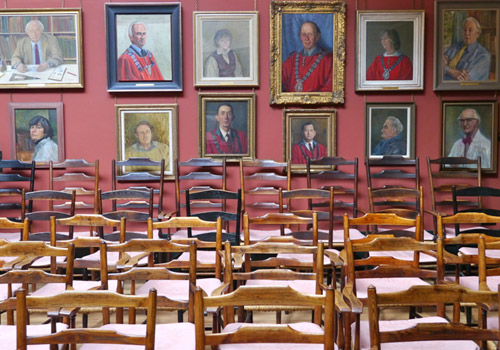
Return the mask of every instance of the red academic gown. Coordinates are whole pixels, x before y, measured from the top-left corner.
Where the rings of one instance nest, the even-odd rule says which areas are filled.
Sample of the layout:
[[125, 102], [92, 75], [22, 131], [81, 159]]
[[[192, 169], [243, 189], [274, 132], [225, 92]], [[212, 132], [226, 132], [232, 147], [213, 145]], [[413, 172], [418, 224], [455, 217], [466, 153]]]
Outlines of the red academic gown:
[[325, 146], [317, 142], [314, 142], [314, 147], [312, 151], [308, 150], [304, 142], [297, 143], [292, 146], [292, 164], [307, 164], [307, 158], [313, 159], [317, 159], [328, 156], [327, 154]]
[[228, 142], [223, 138], [219, 128], [216, 128], [206, 133], [206, 154], [246, 154], [248, 151], [248, 143], [246, 134], [242, 131], [231, 128], [230, 131], [230, 136]]
[[[282, 83], [284, 92], [296, 92], [296, 85], [297, 83], [295, 71], [296, 60], [296, 56], [299, 55], [299, 60], [298, 64], [299, 70], [298, 78], [301, 79], [311, 70], [310, 75], [302, 83], [302, 92], [332, 92], [332, 76], [333, 58], [332, 53], [327, 53], [321, 51], [316, 54], [311, 56], [304, 56], [300, 53], [295, 52], [290, 55], [282, 65]], [[323, 56], [315, 68], [312, 67], [321, 54], [323, 54]]]
[[129, 47], [119, 58], [117, 64], [117, 69], [118, 81], [159, 81], [164, 80], [157, 63], [151, 51], [145, 49], [146, 55], [141, 57], [133, 48]]
[[[366, 75], [366, 80], [412, 80], [413, 76], [413, 69], [411, 60], [406, 55], [392, 56], [388, 56], [378, 55], [374, 60], [368, 69]], [[381, 57], [384, 61], [384, 65], [387, 69], [391, 68], [401, 57], [401, 61], [394, 67], [390, 70], [389, 75], [389, 79], [384, 79], [383, 75], [384, 71], [382, 66]]]

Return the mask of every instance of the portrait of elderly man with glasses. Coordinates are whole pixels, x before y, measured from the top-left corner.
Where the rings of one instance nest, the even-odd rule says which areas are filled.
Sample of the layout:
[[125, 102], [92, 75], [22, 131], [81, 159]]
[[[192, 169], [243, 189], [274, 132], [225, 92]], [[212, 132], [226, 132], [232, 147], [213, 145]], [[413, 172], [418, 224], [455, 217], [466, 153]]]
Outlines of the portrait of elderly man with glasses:
[[465, 157], [469, 159], [476, 159], [481, 156], [481, 164], [482, 168], [490, 168], [491, 164], [491, 141], [480, 132], [479, 125], [481, 122], [481, 117], [475, 109], [471, 108], [467, 108], [461, 112], [457, 120], [464, 136], [454, 143], [448, 156], [453, 157]]

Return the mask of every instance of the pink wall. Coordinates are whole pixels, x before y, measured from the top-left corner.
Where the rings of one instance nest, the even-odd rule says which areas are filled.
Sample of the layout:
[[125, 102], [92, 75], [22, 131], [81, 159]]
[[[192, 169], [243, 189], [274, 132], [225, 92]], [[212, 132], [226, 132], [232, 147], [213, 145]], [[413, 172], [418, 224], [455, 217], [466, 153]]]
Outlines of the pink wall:
[[[17, 8], [30, 8], [34, 5], [46, 8], [75, 7], [81, 7], [83, 15], [83, 29], [85, 88], [70, 90], [0, 90], [0, 104], [3, 110], [0, 132], [0, 146], [5, 158], [10, 158], [11, 151], [7, 103], [12, 102], [64, 102], [66, 158], [100, 159], [103, 189], [110, 189], [111, 161], [116, 156], [114, 104], [179, 103], [179, 160], [186, 160], [198, 155], [197, 137], [198, 133], [197, 96], [199, 91], [193, 87], [193, 11], [254, 11], [254, 3], [259, 14], [260, 87], [256, 89], [256, 158], [282, 160], [282, 144], [282, 107], [269, 105], [269, 0], [182, 0], [183, 72], [184, 91], [179, 93], [119, 93], [111, 94], [106, 91], [106, 59], [104, 9], [105, 0], [8, 0], [0, 3], [0, 7]], [[414, 102], [416, 106], [416, 153], [421, 159], [424, 192], [429, 193], [425, 164], [425, 157], [435, 158], [440, 156], [441, 138], [441, 100], [497, 100], [496, 91], [458, 92], [433, 92], [433, 60], [434, 0], [347, 0], [347, 15], [345, 104], [334, 106], [338, 109], [337, 132], [337, 154], [346, 158], [360, 157], [360, 204], [362, 208], [367, 208], [365, 172], [363, 162], [365, 150], [364, 140], [365, 122], [364, 102]], [[354, 83], [355, 61], [355, 38], [356, 6], [361, 10], [425, 9], [425, 91], [409, 92], [384, 92], [356, 93]], [[238, 187], [238, 168], [232, 165], [229, 170], [229, 185], [233, 188]], [[485, 185], [497, 186], [498, 175], [485, 176]], [[236, 92], [248, 92], [250, 89], [203, 89], [203, 91]], [[168, 183], [167, 194], [173, 194], [173, 185]], [[294, 180], [295, 187], [303, 185], [303, 180]], [[38, 182], [37, 189], [44, 188], [44, 183]], [[426, 197], [426, 208], [431, 205]]]

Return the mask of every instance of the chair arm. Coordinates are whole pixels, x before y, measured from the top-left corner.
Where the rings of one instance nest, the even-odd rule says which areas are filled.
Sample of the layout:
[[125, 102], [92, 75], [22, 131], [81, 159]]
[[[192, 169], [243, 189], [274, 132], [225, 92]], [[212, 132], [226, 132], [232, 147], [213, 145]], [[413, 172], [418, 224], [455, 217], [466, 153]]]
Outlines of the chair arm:
[[243, 265], [244, 261], [243, 254], [238, 252], [233, 254], [233, 263], [234, 261], [233, 269], [241, 269]]
[[177, 211], [173, 211], [171, 212], [162, 212], [158, 213], [158, 219], [163, 220], [167, 219], [167, 220], [174, 216], [178, 216], [177, 213]]
[[356, 296], [353, 289], [353, 284], [349, 283], [344, 286], [343, 293], [344, 298], [350, 306], [352, 312], [355, 313], [359, 313], [361, 314], [363, 310], [363, 304], [360, 299]]
[[351, 308], [347, 302], [345, 301], [341, 292], [337, 290], [335, 290], [335, 307], [336, 311], [342, 313], [351, 312]]
[[325, 257], [326, 255], [334, 265], [334, 266], [338, 266], [342, 267], [343, 265], [343, 260], [335, 253], [331, 251], [327, 250], [325, 250], [324, 253]]
[[210, 296], [218, 296], [222, 295], [229, 290], [230, 284], [228, 283], [224, 283], [220, 285], [220, 286], [213, 290]]

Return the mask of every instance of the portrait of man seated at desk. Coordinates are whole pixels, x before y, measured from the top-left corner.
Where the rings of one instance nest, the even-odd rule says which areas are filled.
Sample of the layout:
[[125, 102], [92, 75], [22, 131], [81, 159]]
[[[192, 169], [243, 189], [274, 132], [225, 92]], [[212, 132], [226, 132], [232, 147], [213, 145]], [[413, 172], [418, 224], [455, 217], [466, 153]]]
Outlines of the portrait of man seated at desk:
[[52, 35], [44, 33], [44, 27], [43, 23], [37, 20], [31, 20], [26, 24], [25, 29], [26, 36], [19, 40], [15, 50], [11, 58], [12, 69], [22, 73], [28, 72], [28, 65], [35, 65], [38, 72], [42, 72], [52, 67], [57, 67], [63, 63], [62, 53], [57, 38]]

